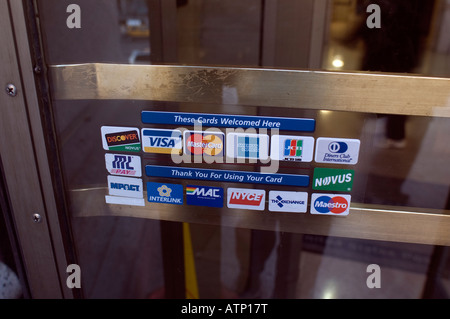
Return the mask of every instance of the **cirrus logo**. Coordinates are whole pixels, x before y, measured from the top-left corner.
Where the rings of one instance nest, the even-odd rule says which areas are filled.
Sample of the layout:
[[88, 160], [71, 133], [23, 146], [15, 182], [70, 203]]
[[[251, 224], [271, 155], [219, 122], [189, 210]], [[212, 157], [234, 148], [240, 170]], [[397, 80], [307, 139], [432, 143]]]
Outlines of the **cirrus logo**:
[[312, 214], [333, 215], [348, 215], [350, 206], [351, 196], [349, 195], [324, 194], [323, 194], [312, 194], [312, 203], [311, 212]]
[[333, 142], [331, 142], [328, 147], [328, 150], [333, 153], [344, 153], [348, 150], [348, 146], [347, 143], [343, 142], [339, 142], [335, 141]]

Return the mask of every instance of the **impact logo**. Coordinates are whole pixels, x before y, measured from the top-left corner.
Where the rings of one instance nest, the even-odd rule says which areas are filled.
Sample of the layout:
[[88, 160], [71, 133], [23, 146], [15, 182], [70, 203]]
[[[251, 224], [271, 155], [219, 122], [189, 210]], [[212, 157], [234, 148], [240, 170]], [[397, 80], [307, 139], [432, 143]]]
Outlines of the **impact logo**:
[[215, 207], [219, 208], [223, 207], [223, 188], [211, 187], [205, 186], [201, 186], [187, 185], [186, 190], [186, 201], [188, 205], [204, 206], [211, 207]]
[[356, 139], [346, 139], [324, 138], [318, 138], [317, 140], [315, 161], [319, 163], [349, 164], [356, 164], [358, 161], [360, 145], [360, 141]]
[[168, 204], [183, 205], [183, 185], [164, 183], [147, 182], [147, 196], [149, 202], [164, 203]]
[[323, 194], [312, 194], [311, 203], [312, 201], [311, 210], [311, 214], [334, 215], [345, 216], [349, 214], [349, 211], [351, 199], [350, 195]]
[[181, 131], [177, 130], [157, 129], [147, 129], [143, 128], [142, 133], [143, 141], [142, 141], [144, 152], [149, 153], [172, 154], [180, 154], [182, 150], [182, 135]]
[[234, 133], [229, 133], [227, 136], [227, 156], [233, 158], [253, 159], [257, 159], [266, 160], [268, 156], [269, 136], [265, 134], [256, 134]]
[[185, 131], [184, 134], [185, 147], [184, 145], [185, 154], [191, 155], [191, 154], [195, 155], [218, 156], [223, 156], [224, 152], [224, 134], [222, 133], [210, 132], [212, 133], [207, 132]]
[[311, 162], [313, 158], [314, 141], [314, 137], [289, 136], [277, 135], [272, 136], [271, 151], [271, 159], [276, 160], [286, 161], [305, 162]]
[[140, 179], [125, 177], [115, 176], [109, 175], [108, 178], [109, 191], [109, 195], [116, 196], [126, 197], [141, 198], [143, 197], [142, 180]]
[[124, 155], [118, 154], [105, 154], [105, 159], [106, 167], [109, 173], [113, 175], [132, 176], [137, 177], [141, 177], [142, 174], [141, 169], [141, 160], [139, 156]]
[[103, 148], [106, 150], [122, 151], [139, 152], [141, 151], [140, 136], [138, 128], [120, 127], [103, 126], [101, 127]]
[[278, 191], [269, 191], [269, 211], [287, 212], [300, 213], [306, 213], [307, 209], [308, 193], [306, 192], [279, 191]]
[[341, 191], [346, 192], [352, 190], [354, 174], [354, 170], [335, 169], [329, 168], [314, 168], [313, 185], [313, 189], [317, 190]]

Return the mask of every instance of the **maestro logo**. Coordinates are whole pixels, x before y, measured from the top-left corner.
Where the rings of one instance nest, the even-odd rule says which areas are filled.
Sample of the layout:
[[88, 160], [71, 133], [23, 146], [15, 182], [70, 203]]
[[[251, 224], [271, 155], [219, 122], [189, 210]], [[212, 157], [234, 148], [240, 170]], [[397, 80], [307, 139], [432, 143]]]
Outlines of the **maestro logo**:
[[122, 151], [139, 152], [141, 151], [141, 147], [139, 130], [136, 128], [124, 127], [102, 126], [101, 128], [103, 149], [107, 150]]
[[223, 207], [223, 188], [203, 186], [187, 185], [186, 190], [186, 201], [188, 205], [204, 206], [211, 207], [215, 207], [219, 208]]
[[149, 153], [172, 154], [180, 154], [182, 150], [182, 137], [181, 131], [177, 130], [157, 129], [148, 129], [144, 128], [142, 131], [143, 146], [144, 152]]
[[205, 132], [189, 131], [185, 131], [184, 133], [185, 149], [185, 154], [191, 155], [197, 155], [218, 156], [223, 156], [224, 152], [224, 134], [219, 132]]
[[165, 183], [147, 182], [147, 193], [148, 201], [151, 202], [170, 204], [181, 205], [183, 204], [183, 185]]
[[244, 209], [255, 210], [265, 210], [265, 196], [266, 192], [265, 190], [249, 189], [232, 188], [228, 188], [227, 195], [227, 207], [230, 208]]
[[330, 215], [334, 215], [345, 216], [349, 214], [351, 196], [349, 195], [325, 194], [312, 194], [311, 207], [311, 214]]

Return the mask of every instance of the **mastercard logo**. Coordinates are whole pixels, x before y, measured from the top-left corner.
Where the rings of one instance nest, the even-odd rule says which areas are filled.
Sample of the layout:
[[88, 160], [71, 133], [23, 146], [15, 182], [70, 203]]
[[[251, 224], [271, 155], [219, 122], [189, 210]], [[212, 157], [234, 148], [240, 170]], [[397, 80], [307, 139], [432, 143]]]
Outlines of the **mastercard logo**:
[[185, 132], [185, 151], [187, 154], [200, 155], [204, 154], [210, 156], [223, 156], [224, 146], [224, 134], [218, 133], [199, 133], [191, 132], [187, 134]]

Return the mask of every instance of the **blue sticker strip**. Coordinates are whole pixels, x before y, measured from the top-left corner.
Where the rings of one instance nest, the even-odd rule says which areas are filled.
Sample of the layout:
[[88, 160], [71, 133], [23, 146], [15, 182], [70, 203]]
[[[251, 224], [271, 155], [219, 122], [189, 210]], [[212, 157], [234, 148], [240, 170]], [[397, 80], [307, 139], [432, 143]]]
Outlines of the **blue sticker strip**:
[[150, 177], [159, 177], [210, 181], [214, 181], [238, 183], [260, 184], [275, 185], [281, 185], [305, 187], [309, 186], [309, 175], [275, 174], [269, 174], [253, 172], [232, 171], [222, 170], [203, 169], [165, 166], [148, 165], [145, 167], [146, 175]]
[[145, 124], [158, 124], [181, 125], [189, 126], [200, 125], [210, 127], [248, 128], [259, 128], [306, 132], [314, 132], [315, 128], [315, 119], [294, 118], [274, 117], [244, 116], [240, 115], [209, 114], [191, 113], [162, 112], [158, 111], [142, 111], [141, 116], [142, 122]]

